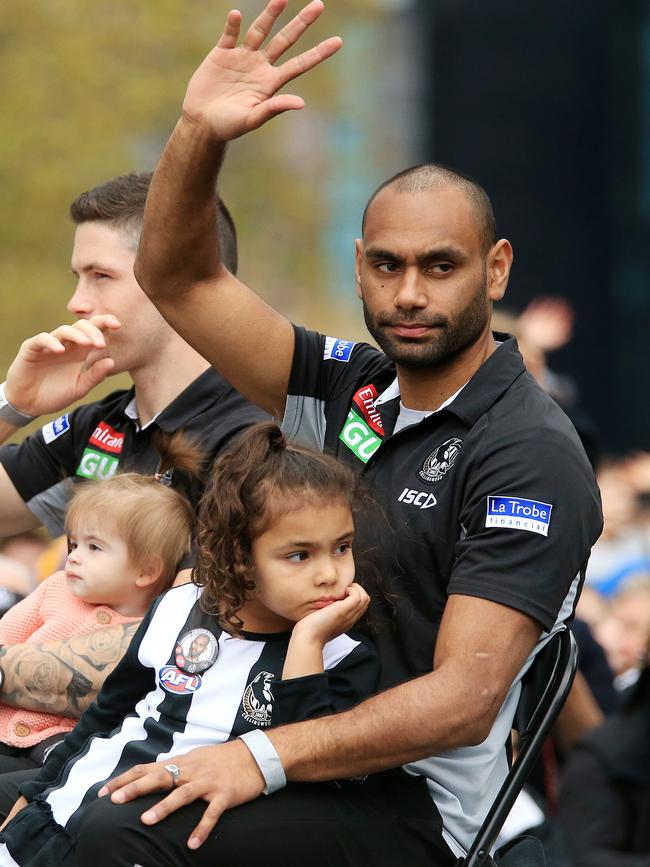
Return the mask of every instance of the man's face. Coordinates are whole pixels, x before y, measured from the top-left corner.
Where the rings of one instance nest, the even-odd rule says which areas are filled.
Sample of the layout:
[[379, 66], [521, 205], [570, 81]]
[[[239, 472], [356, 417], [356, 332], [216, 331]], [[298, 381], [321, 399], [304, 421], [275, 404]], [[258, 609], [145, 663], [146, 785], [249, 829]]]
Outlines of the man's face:
[[188, 656], [191, 661], [198, 661], [201, 655], [205, 650], [209, 642], [209, 638], [205, 635], [202, 634], [193, 639]]
[[362, 300], [366, 324], [370, 333], [385, 353], [403, 368], [427, 368], [443, 365], [477, 342], [489, 329], [491, 302], [502, 296], [505, 287], [495, 288], [489, 272], [490, 262], [482, 247], [478, 225], [469, 200], [462, 191], [450, 186], [441, 186], [425, 192], [412, 193], [396, 192], [392, 186], [381, 191], [368, 209], [363, 241], [357, 241], [357, 291]]
[[121, 330], [108, 335], [108, 353], [115, 361], [115, 373], [126, 371], [132, 372], [154, 361], [171, 331], [168, 325], [137, 283], [133, 271], [135, 256], [134, 244], [126, 233], [99, 222], [87, 222], [79, 225], [76, 230], [71, 265], [73, 274], [78, 278], [77, 287], [66, 308], [78, 318], [89, 318], [94, 315], [112, 313], [122, 324]]

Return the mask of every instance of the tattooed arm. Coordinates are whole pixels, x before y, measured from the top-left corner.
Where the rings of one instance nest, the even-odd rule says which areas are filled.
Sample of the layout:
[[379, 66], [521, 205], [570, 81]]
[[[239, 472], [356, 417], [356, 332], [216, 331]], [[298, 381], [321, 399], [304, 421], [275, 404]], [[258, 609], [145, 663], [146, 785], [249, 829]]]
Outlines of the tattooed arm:
[[64, 640], [31, 644], [11, 644], [0, 647], [0, 666], [4, 675], [0, 696], [3, 703], [14, 707], [78, 718], [96, 698], [98, 691], [124, 654], [139, 624], [133, 623], [110, 626]]

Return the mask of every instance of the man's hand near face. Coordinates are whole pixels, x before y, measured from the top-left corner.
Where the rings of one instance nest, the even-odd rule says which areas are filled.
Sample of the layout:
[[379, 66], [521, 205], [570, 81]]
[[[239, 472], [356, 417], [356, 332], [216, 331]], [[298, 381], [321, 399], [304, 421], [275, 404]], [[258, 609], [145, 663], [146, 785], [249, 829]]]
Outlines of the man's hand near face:
[[[107, 335], [122, 328], [119, 322], [113, 315], [98, 315], [87, 320], [82, 319], [71, 325], [62, 325], [50, 332], [43, 332], [26, 340], [8, 370], [4, 391], [5, 397], [11, 407], [25, 417], [23, 424], [28, 422], [30, 417], [61, 411], [81, 398], [113, 372], [114, 362], [107, 354]], [[37, 528], [42, 523], [27, 506], [8, 474], [4, 466], [0, 465], [0, 535], [11, 535]], [[17, 431], [15, 422], [0, 418], [0, 445]]]
[[119, 322], [113, 315], [99, 315], [87, 320], [82, 319], [71, 325], [62, 325], [50, 332], [43, 332], [25, 341], [8, 370], [5, 391], [6, 398], [13, 407], [25, 415], [37, 416], [62, 410], [83, 397], [111, 373], [114, 365], [113, 360], [106, 355], [108, 333], [121, 327]]

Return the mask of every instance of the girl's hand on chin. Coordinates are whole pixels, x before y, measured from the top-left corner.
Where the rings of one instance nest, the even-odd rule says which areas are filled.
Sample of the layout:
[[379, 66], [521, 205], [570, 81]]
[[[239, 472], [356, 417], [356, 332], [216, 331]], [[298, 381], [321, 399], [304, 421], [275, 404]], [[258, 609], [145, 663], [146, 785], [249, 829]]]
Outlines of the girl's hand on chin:
[[292, 635], [314, 640], [320, 640], [323, 644], [347, 631], [358, 621], [368, 608], [370, 598], [366, 592], [359, 584], [353, 583], [346, 590], [346, 597], [321, 608], [313, 611], [295, 624]]

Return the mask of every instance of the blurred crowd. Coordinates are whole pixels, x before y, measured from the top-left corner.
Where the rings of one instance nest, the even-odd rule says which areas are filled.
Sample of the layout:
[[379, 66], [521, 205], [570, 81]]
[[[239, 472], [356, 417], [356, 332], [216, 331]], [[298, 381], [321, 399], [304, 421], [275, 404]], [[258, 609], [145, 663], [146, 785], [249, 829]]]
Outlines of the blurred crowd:
[[503, 838], [527, 830], [544, 839], [549, 867], [649, 867], [650, 858], [650, 452], [611, 456], [603, 452], [595, 426], [581, 407], [579, 389], [569, 374], [554, 370], [548, 356], [571, 341], [575, 316], [569, 303], [560, 297], [534, 299], [520, 315], [495, 310], [493, 325], [495, 330], [515, 333], [528, 370], [570, 416], [595, 469], [601, 493], [604, 522], [603, 532], [592, 551], [573, 627], [580, 647], [579, 675], [587, 698], [573, 723], [570, 739], [561, 737], [562, 717], [552, 744], [547, 745], [539, 771], [527, 785], [504, 828]]
[[0, 614], [3, 614], [17, 602], [26, 597], [38, 584], [43, 579], [53, 572], [47, 570], [52, 554], [59, 563], [61, 553], [59, 541], [52, 544], [47, 534], [42, 530], [22, 533], [5, 539], [0, 542]]

